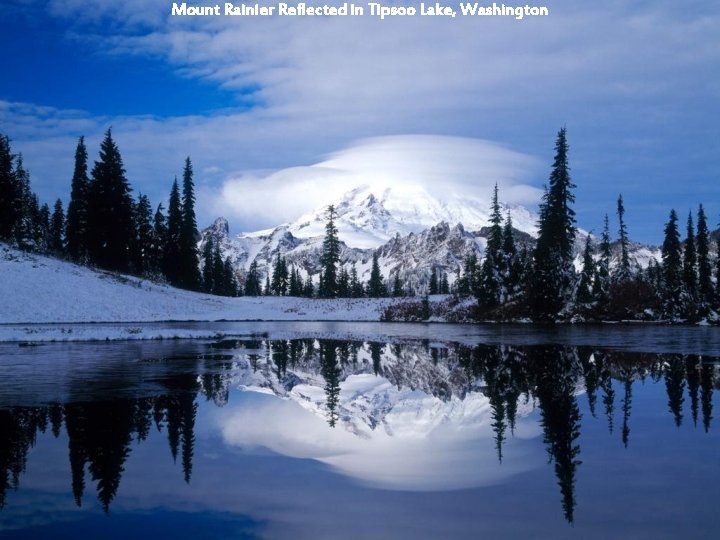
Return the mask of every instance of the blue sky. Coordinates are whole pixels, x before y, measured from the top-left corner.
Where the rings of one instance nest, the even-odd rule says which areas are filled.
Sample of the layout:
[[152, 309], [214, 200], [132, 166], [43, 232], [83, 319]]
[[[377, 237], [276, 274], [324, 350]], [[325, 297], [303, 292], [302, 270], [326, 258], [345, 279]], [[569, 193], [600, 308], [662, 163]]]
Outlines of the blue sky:
[[[675, 207], [683, 218], [702, 201], [714, 228], [720, 219], [720, 38], [720, 5], [704, 1], [608, 1], [600, 3], [547, 1], [551, 16], [519, 21], [509, 18], [314, 18], [170, 17], [171, 2], [160, 0], [6, 0], [0, 20], [0, 45], [6, 53], [0, 85], [0, 132], [10, 135], [15, 152], [22, 152], [34, 187], [44, 201], [67, 200], [76, 138], [85, 134], [93, 160], [102, 134], [111, 125], [133, 187], [157, 203], [166, 197], [173, 177], [181, 173], [184, 156], [190, 155], [195, 165], [200, 226], [204, 226], [220, 213], [226, 214], [234, 231], [270, 226], [283, 214], [286, 221], [325, 202], [329, 189], [307, 191], [307, 203], [276, 188], [270, 197], [264, 179], [283, 177], [291, 194], [298, 181], [293, 171], [354, 149], [363, 139], [400, 135], [438, 135], [486, 140], [531, 159], [520, 159], [515, 181], [541, 188], [548, 176], [557, 129], [567, 125], [579, 226], [599, 231], [604, 213], [613, 214], [618, 193], [623, 192], [631, 237], [641, 241], [659, 243], [670, 208]], [[448, 189], [463, 188], [483, 196], [495, 179], [485, 170], [474, 187], [448, 180]], [[227, 189], [237, 189], [245, 205], [228, 206]], [[266, 218], [245, 208], [272, 205]]]

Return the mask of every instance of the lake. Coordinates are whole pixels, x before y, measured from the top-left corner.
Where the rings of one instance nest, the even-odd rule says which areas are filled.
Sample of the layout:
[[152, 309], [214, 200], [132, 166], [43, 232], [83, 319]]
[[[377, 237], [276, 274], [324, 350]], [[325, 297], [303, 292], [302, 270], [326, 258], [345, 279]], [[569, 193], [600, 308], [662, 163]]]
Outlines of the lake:
[[647, 325], [562, 327], [354, 323], [175, 323], [179, 328], [217, 332], [213, 339], [0, 344], [0, 537], [5, 538], [364, 538], [716, 538], [720, 523], [716, 505], [720, 494], [720, 438], [716, 419], [720, 390], [720, 329]]

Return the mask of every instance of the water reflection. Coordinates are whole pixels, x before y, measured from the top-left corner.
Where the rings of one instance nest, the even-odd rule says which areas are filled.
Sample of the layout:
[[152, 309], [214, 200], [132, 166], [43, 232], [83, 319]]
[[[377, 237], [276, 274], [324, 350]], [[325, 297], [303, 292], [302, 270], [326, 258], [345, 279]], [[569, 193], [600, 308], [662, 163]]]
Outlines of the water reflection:
[[[532, 457], [510, 444], [517, 438], [532, 438], [538, 429], [557, 482], [563, 515], [569, 523], [575, 521], [576, 488], [582, 464], [580, 439], [583, 423], [580, 400], [585, 400], [590, 417], [603, 417], [610, 437], [618, 437], [623, 447], [631, 446], [633, 391], [639, 383], [664, 385], [669, 419], [678, 427], [688, 422], [686, 409], [695, 427], [709, 433], [712, 422], [713, 393], [720, 383], [716, 360], [695, 355], [630, 353], [584, 346], [535, 345], [529, 346], [466, 345], [419, 341], [385, 343], [326, 339], [252, 339], [209, 343], [208, 351], [187, 357], [141, 360], [163, 366], [148, 373], [143, 383], [152, 382], [151, 396], [146, 385], [138, 397], [129, 397], [136, 383], [121, 373], [112, 384], [122, 389], [119, 397], [74, 400], [0, 409], [0, 509], [7, 504], [7, 492], [20, 489], [28, 454], [41, 434], [50, 431], [55, 438], [66, 435], [71, 476], [66, 481], [77, 506], [81, 506], [91, 484], [105, 513], [111, 508], [132, 450], [148, 438], [152, 428], [166, 435], [171, 460], [180, 462], [184, 481], [192, 482], [199, 399], [222, 407], [229, 402], [233, 387], [284, 398], [265, 402], [264, 410], [230, 411], [219, 419], [226, 441], [232, 444], [260, 444], [287, 455], [316, 458], [353, 477], [393, 489], [455, 489], [492, 483], [537, 465]], [[85, 380], [69, 384], [69, 396], [95, 395]], [[493, 468], [479, 454], [484, 438], [491, 441]]]

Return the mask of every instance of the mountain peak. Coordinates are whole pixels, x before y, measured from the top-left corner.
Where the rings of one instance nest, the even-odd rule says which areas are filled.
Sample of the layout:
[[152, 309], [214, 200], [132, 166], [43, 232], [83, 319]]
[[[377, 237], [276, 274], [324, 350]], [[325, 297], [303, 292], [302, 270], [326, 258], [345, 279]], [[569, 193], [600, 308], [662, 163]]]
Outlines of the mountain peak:
[[229, 233], [229, 225], [227, 219], [223, 217], [218, 217], [205, 231], [212, 232], [214, 237], [220, 238], [224, 238], [228, 237]]
[[[336, 205], [337, 217], [336, 222], [341, 240], [351, 247], [367, 249], [379, 247], [399, 234], [405, 236], [411, 233], [419, 233], [442, 222], [452, 227], [462, 223], [466, 230], [478, 230], [489, 224], [490, 201], [468, 196], [449, 194], [441, 199], [419, 185], [411, 185], [372, 187], [368, 184], [362, 184], [346, 192]], [[323, 235], [326, 222], [326, 205], [292, 222], [288, 228], [298, 238], [310, 238]], [[522, 206], [501, 204], [503, 213], [511, 216], [514, 227], [535, 236], [537, 218], [534, 213]]]

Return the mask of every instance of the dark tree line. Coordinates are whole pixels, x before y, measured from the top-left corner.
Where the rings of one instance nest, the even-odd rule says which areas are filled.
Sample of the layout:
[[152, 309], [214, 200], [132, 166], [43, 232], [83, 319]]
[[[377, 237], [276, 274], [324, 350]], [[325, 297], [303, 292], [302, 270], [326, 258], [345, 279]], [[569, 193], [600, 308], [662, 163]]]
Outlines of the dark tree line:
[[154, 210], [149, 198], [141, 193], [134, 199], [119, 149], [109, 128], [100, 146], [98, 158], [90, 169], [84, 137], [80, 137], [75, 152], [74, 166], [67, 212], [63, 211], [62, 201], [58, 198], [51, 211], [47, 204], [41, 205], [30, 187], [30, 176], [23, 163], [22, 156], [12, 154], [9, 137], [0, 136], [0, 240], [15, 244], [21, 249], [66, 258], [76, 263], [90, 265], [107, 270], [166, 280], [174, 286], [192, 290], [234, 296], [239, 292], [235, 274], [228, 259], [218, 261], [220, 254], [216, 249], [203, 259], [205, 271], [201, 274], [197, 244], [199, 238], [195, 214], [195, 200], [192, 162], [189, 157], [185, 160], [181, 188], [176, 179], [171, 186], [167, 213], [160, 203]]
[[651, 261], [646, 269], [631, 260], [630, 243], [625, 217], [625, 205], [621, 194], [617, 201], [618, 237], [618, 257], [613, 261], [608, 216], [597, 246], [590, 235], [585, 240], [579, 270], [575, 268], [575, 245], [577, 234], [575, 223], [573, 184], [570, 173], [566, 132], [564, 127], [558, 132], [552, 169], [540, 209], [537, 241], [533, 251], [519, 250], [514, 246], [510, 217], [503, 223], [499, 208], [497, 186], [492, 197], [490, 226], [484, 258], [480, 262], [473, 253], [465, 259], [462, 275], [456, 281], [456, 291], [461, 295], [473, 295], [478, 299], [478, 318], [510, 319], [528, 317], [536, 321], [553, 321], [574, 319], [628, 319], [696, 321], [720, 311], [720, 256], [714, 263], [711, 251], [712, 242], [703, 205], [699, 206], [694, 220], [692, 213], [688, 216], [685, 237], [681, 238], [676, 210], [672, 210], [665, 226], [661, 262]]
[[220, 394], [226, 393], [229, 380], [221, 381], [222, 373], [205, 372], [199, 379], [193, 374], [182, 374], [161, 381], [169, 392], [154, 397], [126, 398], [104, 401], [79, 402], [38, 407], [18, 407], [0, 410], [0, 425], [3, 435], [0, 445], [0, 510], [4, 506], [7, 489], [18, 489], [20, 475], [25, 471], [28, 451], [36, 444], [37, 433], [44, 433], [49, 429], [56, 438], [60, 436], [64, 424], [68, 442], [68, 454], [71, 476], [69, 483], [76, 505], [82, 505], [88, 479], [94, 483], [97, 498], [107, 513], [119, 487], [126, 463], [132, 451], [133, 443], [146, 441], [153, 427], [166, 432], [172, 460], [179, 461], [185, 481], [190, 482], [192, 474], [197, 406], [196, 399], [199, 393], [209, 399], [217, 399]]

